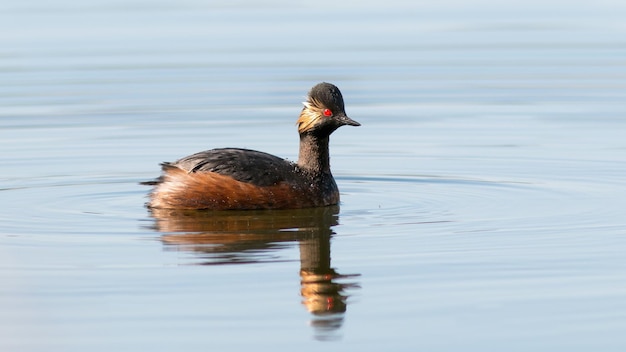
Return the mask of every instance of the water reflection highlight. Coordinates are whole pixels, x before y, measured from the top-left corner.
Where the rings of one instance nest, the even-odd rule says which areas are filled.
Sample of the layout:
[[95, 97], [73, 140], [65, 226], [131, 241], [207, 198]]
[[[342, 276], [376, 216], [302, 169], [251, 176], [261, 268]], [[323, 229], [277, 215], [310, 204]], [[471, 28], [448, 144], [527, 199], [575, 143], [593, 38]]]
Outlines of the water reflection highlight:
[[289, 210], [239, 211], [206, 211], [159, 209], [150, 209], [151, 214], [155, 221], [152, 229], [164, 233], [161, 238], [166, 250], [188, 251], [200, 258], [201, 265], [225, 265], [282, 261], [271, 253], [297, 242], [300, 252], [300, 278], [302, 303], [312, 315], [310, 324], [314, 329], [314, 337], [319, 340], [332, 340], [341, 337], [338, 333], [343, 324], [351, 289], [356, 289], [360, 287], [356, 279], [360, 274], [341, 274], [331, 266], [331, 238], [335, 233], [332, 228], [338, 224], [339, 206], [318, 208]]

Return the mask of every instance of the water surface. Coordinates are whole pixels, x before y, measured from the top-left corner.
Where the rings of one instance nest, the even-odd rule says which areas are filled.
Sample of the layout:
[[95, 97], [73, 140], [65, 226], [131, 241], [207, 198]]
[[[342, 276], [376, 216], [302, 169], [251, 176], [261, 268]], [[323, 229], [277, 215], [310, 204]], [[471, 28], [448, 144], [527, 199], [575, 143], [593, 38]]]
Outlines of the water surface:
[[[626, 48], [623, 5], [615, 3], [528, 2], [512, 7], [486, 1], [471, 4], [451, 0], [429, 5], [399, 2], [346, 4], [319, 2], [301, 5], [278, 1], [208, 4], [192, 0], [178, 3], [37, 1], [8, 3], [0, 7], [0, 275], [0, 347], [6, 351], [215, 350], [481, 350], [624, 350], [626, 321], [626, 218], [622, 215], [626, 205]], [[234, 212], [151, 212], [143, 206], [149, 188], [138, 183], [158, 176], [158, 163], [215, 147], [242, 147], [261, 150], [296, 160], [298, 139], [294, 125], [307, 89], [319, 81], [333, 82], [343, 90], [348, 114], [363, 126], [340, 128], [331, 139], [332, 168], [343, 197], [340, 206], [304, 211]]]

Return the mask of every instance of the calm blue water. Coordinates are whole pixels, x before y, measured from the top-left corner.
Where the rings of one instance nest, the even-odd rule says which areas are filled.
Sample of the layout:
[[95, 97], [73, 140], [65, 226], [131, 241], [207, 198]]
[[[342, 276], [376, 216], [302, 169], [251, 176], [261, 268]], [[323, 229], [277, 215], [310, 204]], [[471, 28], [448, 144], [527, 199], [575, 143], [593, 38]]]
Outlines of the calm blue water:
[[[324, 1], [302, 4], [279, 1], [230, 3], [114, 1], [34, 1], [0, 4], [0, 343], [1, 351], [251, 351], [297, 350], [496, 351], [622, 351], [626, 346], [626, 216], [626, 47], [625, 4], [606, 2], [583, 3], [530, 1], [514, 6], [491, 1], [465, 2], [451, 0], [430, 4], [402, 2], [338, 4]], [[331, 141], [332, 167], [343, 196], [340, 207], [301, 211], [196, 213], [150, 212], [144, 206], [149, 188], [138, 184], [160, 174], [158, 163], [216, 147], [243, 147], [266, 151], [293, 160], [297, 158], [296, 118], [307, 90], [320, 80], [335, 83], [343, 90], [348, 114], [363, 126], [337, 130]]]

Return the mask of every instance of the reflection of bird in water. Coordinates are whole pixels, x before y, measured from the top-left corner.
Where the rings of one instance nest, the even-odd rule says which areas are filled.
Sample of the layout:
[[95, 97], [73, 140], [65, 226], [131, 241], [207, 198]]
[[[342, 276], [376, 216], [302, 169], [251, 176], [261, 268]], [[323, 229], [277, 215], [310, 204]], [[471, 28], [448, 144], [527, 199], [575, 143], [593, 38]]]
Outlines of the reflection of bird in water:
[[332, 339], [342, 325], [347, 306], [348, 295], [347, 290], [359, 287], [357, 283], [348, 281], [358, 275], [341, 275], [331, 267], [330, 240], [333, 233], [332, 227], [338, 224], [339, 206], [306, 209], [251, 211], [234, 211], [212, 212], [189, 210], [151, 209], [152, 216], [156, 219], [154, 229], [160, 232], [167, 232], [161, 238], [167, 248], [190, 251], [201, 257], [204, 265], [218, 265], [278, 261], [277, 257], [272, 253], [289, 243], [298, 242], [300, 249], [300, 259], [301, 293], [305, 307], [314, 315], [310, 324], [314, 327], [317, 339]]
[[328, 339], [334, 337], [331, 333], [343, 324], [344, 313], [346, 312], [348, 296], [346, 290], [352, 288], [359, 288], [358, 284], [342, 281], [359, 275], [343, 275], [338, 273], [331, 267], [330, 246], [330, 236], [332, 232], [304, 238], [299, 241], [300, 249], [301, 268], [300, 270], [302, 303], [306, 306], [307, 310], [313, 314], [314, 318], [311, 323], [317, 331], [316, 338], [321, 339]]

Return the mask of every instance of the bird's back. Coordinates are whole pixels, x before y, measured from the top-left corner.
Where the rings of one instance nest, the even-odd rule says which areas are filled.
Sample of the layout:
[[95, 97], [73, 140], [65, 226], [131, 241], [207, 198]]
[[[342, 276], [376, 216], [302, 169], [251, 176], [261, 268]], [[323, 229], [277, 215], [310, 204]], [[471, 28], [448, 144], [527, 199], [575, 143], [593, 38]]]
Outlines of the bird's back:
[[155, 182], [156, 186], [151, 196], [150, 207], [161, 208], [200, 209], [267, 209], [300, 208], [329, 205], [338, 203], [339, 195], [335, 181], [330, 174], [311, 174], [300, 168], [294, 163], [267, 153], [247, 149], [223, 148], [199, 152], [170, 163], [163, 163], [163, 175]]
[[252, 184], [263, 187], [270, 186], [289, 179], [294, 176], [298, 169], [296, 165], [286, 160], [270, 154], [254, 150], [235, 148], [219, 148], [196, 153], [180, 159], [168, 165], [177, 167], [190, 173], [207, 172], [213, 172], [225, 176], [231, 177], [235, 180]]

